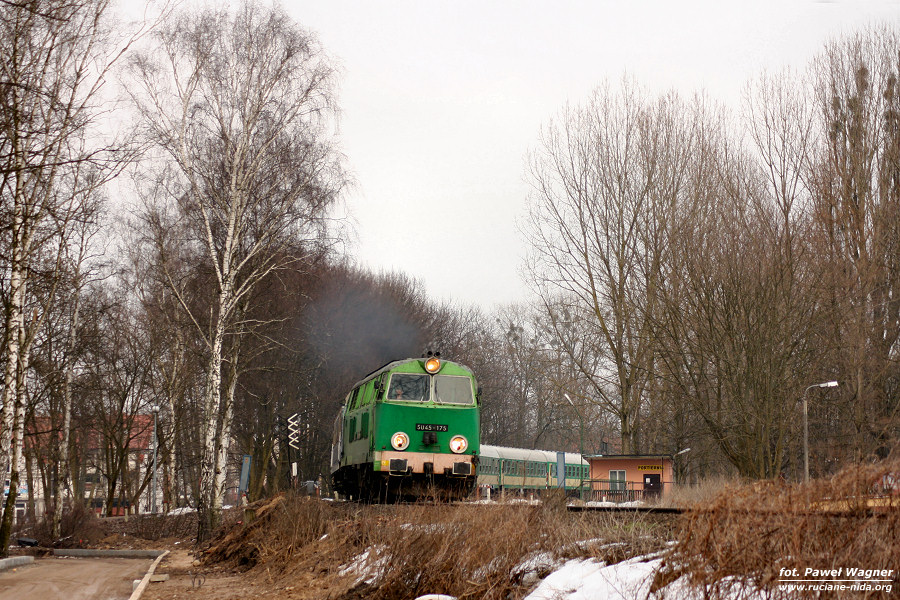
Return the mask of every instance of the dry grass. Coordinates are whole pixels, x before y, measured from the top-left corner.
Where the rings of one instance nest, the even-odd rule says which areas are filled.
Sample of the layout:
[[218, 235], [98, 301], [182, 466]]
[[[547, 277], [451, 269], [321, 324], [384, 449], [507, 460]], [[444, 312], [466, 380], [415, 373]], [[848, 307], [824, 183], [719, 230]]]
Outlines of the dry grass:
[[[900, 589], [897, 558], [900, 535], [900, 498], [895, 490], [885, 490], [885, 482], [898, 481], [900, 459], [873, 465], [864, 465], [846, 469], [832, 479], [815, 481], [805, 485], [788, 485], [776, 482], [763, 482], [726, 488], [710, 501], [696, 505], [680, 524], [679, 542], [671, 552], [655, 583], [656, 589], [685, 574], [707, 598], [740, 597], [731, 586], [737, 582], [745, 590], [756, 589], [769, 598], [796, 597], [796, 593], [779, 590], [778, 582], [785, 577], [781, 569], [796, 569], [802, 575], [806, 569], [835, 569], [839, 568], [894, 569], [894, 590]], [[882, 592], [859, 592], [857, 597], [881, 597]], [[836, 597], [824, 592], [820, 597]]]
[[427, 593], [446, 593], [461, 599], [520, 599], [538, 581], [569, 557], [596, 557], [611, 563], [662, 549], [671, 534], [670, 521], [658, 516], [587, 513], [574, 515], [551, 505], [420, 505], [376, 506], [336, 505], [304, 498], [281, 497], [258, 507], [256, 519], [225, 534], [206, 552], [206, 561], [245, 567], [283, 589], [310, 588], [310, 597], [321, 597], [324, 588], [332, 598], [411, 599]]
[[723, 490], [741, 485], [741, 481], [737, 477], [717, 476], [704, 479], [695, 485], [681, 484], [673, 486], [670, 493], [662, 497], [657, 505], [660, 506], [689, 509], [695, 506], [707, 504], [719, 495]]

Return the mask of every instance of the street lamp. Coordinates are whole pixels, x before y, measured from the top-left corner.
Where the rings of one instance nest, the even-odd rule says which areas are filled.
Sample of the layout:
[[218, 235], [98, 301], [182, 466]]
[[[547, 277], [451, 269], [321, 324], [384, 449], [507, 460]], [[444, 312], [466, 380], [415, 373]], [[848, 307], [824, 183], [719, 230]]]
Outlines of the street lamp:
[[158, 446], [157, 421], [159, 409], [159, 405], [152, 405], [151, 408], [154, 420], [153, 425], [153, 448], [151, 498], [151, 513], [155, 515], [157, 512], [157, 464]]
[[[675, 468], [675, 458], [686, 453], [691, 451], [691, 447], [687, 447], [677, 452], [672, 455], [673, 481], [673, 486], [676, 482], [677, 476], [677, 472]], [[684, 479], [683, 473], [681, 479]]]
[[[573, 406], [579, 419], [580, 429], [580, 443], [579, 448], [582, 462], [584, 459], [584, 421], [581, 412], [567, 393], [562, 393], [572, 407]], [[583, 500], [583, 492], [584, 476], [583, 465], [579, 464], [580, 481], [579, 490], [579, 497]]]
[[803, 439], [804, 480], [804, 484], [809, 482], [809, 463], [808, 420], [808, 407], [807, 392], [813, 388], [825, 388], [838, 387], [839, 381], [829, 381], [810, 385], [806, 387], [802, 395], [803, 409], [803, 428], [804, 432]]

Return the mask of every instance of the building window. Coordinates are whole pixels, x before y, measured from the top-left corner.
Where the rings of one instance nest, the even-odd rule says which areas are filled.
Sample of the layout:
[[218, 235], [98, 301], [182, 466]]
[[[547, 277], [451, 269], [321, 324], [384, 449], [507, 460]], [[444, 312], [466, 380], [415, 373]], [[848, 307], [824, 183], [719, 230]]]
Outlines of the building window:
[[610, 484], [609, 489], [612, 491], [621, 491], [626, 489], [626, 470], [611, 470], [609, 473]]

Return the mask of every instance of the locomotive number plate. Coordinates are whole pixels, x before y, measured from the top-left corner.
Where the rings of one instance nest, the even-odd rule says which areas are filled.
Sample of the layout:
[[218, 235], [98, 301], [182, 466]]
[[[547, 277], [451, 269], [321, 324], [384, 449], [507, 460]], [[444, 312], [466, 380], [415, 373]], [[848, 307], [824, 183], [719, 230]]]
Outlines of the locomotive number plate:
[[448, 425], [440, 424], [428, 424], [416, 423], [416, 431], [423, 431], [444, 432], [448, 432]]

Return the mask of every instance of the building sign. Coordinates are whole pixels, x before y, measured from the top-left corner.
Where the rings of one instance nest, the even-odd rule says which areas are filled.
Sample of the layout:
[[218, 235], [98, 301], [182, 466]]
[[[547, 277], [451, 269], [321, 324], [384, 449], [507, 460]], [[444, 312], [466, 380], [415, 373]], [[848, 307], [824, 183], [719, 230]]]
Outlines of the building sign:
[[640, 465], [636, 468], [641, 471], [661, 470], [663, 469], [662, 465]]
[[[28, 486], [24, 483], [20, 483], [18, 488], [17, 497], [20, 499], [27, 499], [28, 495]], [[10, 481], [6, 480], [4, 484], [2, 497], [5, 498], [9, 494], [10, 490]]]
[[247, 492], [249, 488], [249, 478], [252, 461], [252, 455], [243, 455], [241, 472], [239, 482], [239, 492]]

